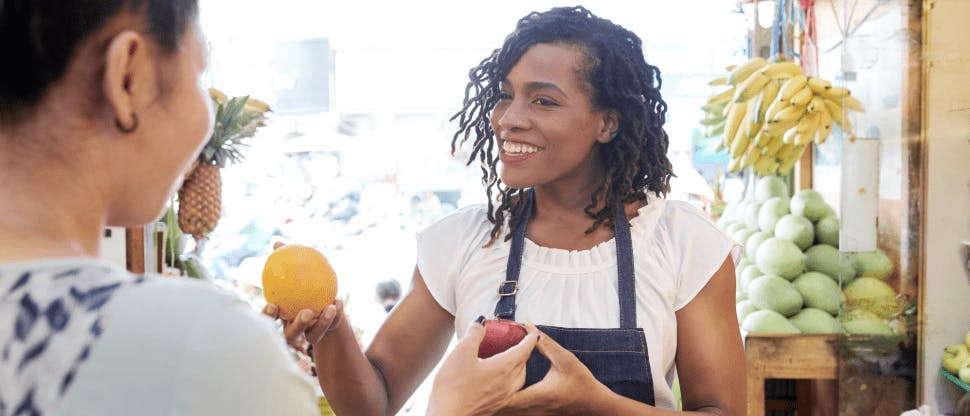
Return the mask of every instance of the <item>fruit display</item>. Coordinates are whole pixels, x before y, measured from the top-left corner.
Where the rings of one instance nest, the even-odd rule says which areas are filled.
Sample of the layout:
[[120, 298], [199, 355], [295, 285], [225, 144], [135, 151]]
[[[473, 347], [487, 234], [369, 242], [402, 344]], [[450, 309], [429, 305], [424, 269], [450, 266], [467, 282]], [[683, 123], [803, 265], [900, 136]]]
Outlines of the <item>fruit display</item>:
[[723, 136], [719, 148], [728, 151], [730, 158], [728, 170], [735, 173], [750, 166], [759, 177], [774, 174], [786, 175], [791, 172], [795, 164], [810, 143], [823, 144], [831, 133], [834, 124], [851, 136], [852, 129], [847, 114], [848, 110], [865, 111], [861, 101], [852, 96], [848, 89], [836, 86], [824, 79], [806, 76], [799, 65], [793, 62], [755, 57], [740, 65], [729, 67], [729, 74], [709, 82], [713, 86], [724, 85], [728, 88], [710, 97], [701, 108], [706, 114], [701, 121], [707, 137]]
[[267, 259], [262, 274], [263, 293], [266, 301], [279, 307], [279, 316], [286, 321], [292, 321], [298, 312], [304, 309], [311, 309], [317, 316], [334, 301], [337, 291], [337, 277], [328, 260], [318, 251], [310, 247], [299, 245], [287, 245], [273, 251]]
[[895, 321], [900, 319], [901, 309], [896, 290], [885, 281], [893, 272], [893, 263], [883, 251], [847, 254], [839, 252], [839, 220], [834, 211], [815, 190], [800, 190], [790, 197], [787, 185], [780, 177], [771, 175], [760, 178], [755, 184], [753, 198], [728, 204], [717, 225], [729, 235], [744, 246], [743, 256], [736, 268], [737, 284], [736, 309], [741, 327], [750, 333], [841, 333], [891, 335], [906, 330]]
[[215, 108], [215, 124], [212, 134], [198, 156], [197, 163], [178, 190], [178, 225], [183, 232], [192, 236], [197, 241], [205, 238], [215, 229], [222, 214], [222, 187], [221, 170], [228, 162], [237, 162], [243, 159], [241, 149], [245, 144], [243, 140], [254, 136], [258, 128], [265, 125], [266, 113], [271, 111], [270, 107], [262, 101], [246, 96], [230, 98], [217, 89], [210, 88], [209, 92]]
[[964, 342], [955, 344], [945, 347], [941, 361], [942, 369], [956, 377], [965, 384], [970, 384], [970, 331], [968, 331], [965, 336]]
[[511, 320], [499, 319], [487, 320], [483, 322], [485, 329], [485, 334], [479, 346], [478, 355], [481, 358], [487, 358], [504, 351], [519, 343], [527, 334], [526, 328], [520, 324]]

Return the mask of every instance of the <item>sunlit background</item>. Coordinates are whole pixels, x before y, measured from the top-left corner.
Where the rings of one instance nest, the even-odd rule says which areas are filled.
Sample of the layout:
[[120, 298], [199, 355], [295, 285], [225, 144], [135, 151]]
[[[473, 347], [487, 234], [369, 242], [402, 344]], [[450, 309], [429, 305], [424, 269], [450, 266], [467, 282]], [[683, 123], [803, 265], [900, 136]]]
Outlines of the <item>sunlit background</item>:
[[[527, 13], [577, 3], [556, 1], [431, 1], [203, 0], [202, 21], [211, 49], [208, 83], [232, 95], [250, 95], [268, 102], [274, 109], [268, 124], [250, 143], [246, 161], [224, 170], [224, 216], [202, 255], [213, 278], [258, 287], [263, 263], [275, 240], [316, 246], [328, 256], [338, 272], [341, 296], [349, 297], [348, 311], [366, 346], [386, 315], [375, 299], [375, 286], [384, 280], [395, 279], [407, 290], [415, 261], [414, 232], [458, 207], [485, 201], [478, 170], [450, 157], [450, 141], [455, 127], [448, 119], [460, 108], [469, 69], [488, 55]], [[646, 58], [663, 72], [663, 95], [669, 107], [666, 129], [671, 139], [669, 153], [677, 175], [671, 197], [701, 202], [712, 195], [709, 184], [724, 161], [700, 130], [701, 105], [715, 89], [706, 83], [745, 57], [745, 14], [739, 13], [735, 1], [713, 0], [588, 1], [584, 7], [635, 32], [643, 39]], [[421, 391], [410, 405], [410, 413], [423, 414]]]

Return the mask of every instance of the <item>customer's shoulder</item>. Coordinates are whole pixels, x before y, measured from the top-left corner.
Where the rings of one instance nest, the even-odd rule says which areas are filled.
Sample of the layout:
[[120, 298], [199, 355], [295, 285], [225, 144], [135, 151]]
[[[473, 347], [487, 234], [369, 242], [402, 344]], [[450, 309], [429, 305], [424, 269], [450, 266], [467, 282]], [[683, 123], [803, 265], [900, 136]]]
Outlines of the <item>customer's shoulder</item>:
[[230, 290], [211, 281], [180, 277], [173, 277], [154, 275], [145, 275], [142, 283], [126, 289], [124, 295], [134, 298], [136, 302], [146, 305], [152, 305], [165, 304], [195, 313], [211, 313], [216, 314], [237, 313], [241, 310], [248, 311], [253, 310], [240, 296]]

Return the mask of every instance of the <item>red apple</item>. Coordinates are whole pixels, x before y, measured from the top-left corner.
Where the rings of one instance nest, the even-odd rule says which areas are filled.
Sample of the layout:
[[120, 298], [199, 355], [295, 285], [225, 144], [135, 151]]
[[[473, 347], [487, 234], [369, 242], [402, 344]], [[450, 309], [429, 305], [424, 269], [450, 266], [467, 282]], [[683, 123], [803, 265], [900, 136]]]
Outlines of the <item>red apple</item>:
[[519, 343], [527, 334], [526, 328], [520, 324], [510, 320], [498, 319], [496, 320], [487, 320], [483, 323], [485, 327], [485, 334], [479, 346], [478, 355], [481, 358], [487, 358], [504, 351]]

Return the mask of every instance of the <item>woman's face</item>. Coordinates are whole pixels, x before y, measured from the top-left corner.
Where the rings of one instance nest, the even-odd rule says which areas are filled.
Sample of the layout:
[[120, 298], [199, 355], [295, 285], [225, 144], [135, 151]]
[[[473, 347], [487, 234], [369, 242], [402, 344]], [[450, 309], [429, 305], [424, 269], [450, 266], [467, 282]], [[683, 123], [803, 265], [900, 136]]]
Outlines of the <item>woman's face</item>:
[[562, 44], [537, 44], [529, 49], [519, 60], [500, 84], [501, 96], [491, 115], [491, 122], [499, 146], [502, 165], [502, 181], [512, 188], [523, 188], [551, 184], [567, 180], [587, 181], [594, 175], [602, 174], [594, 153], [594, 143], [610, 138], [603, 133], [607, 122], [604, 111], [594, 110], [590, 96], [591, 86], [580, 75], [585, 55], [581, 47]]
[[134, 225], [156, 220], [163, 210], [168, 199], [181, 183], [183, 176], [192, 165], [211, 132], [213, 120], [212, 101], [200, 81], [207, 64], [207, 53], [204, 38], [196, 24], [187, 30], [177, 51], [165, 58], [160, 71], [171, 71], [166, 86], [167, 90], [148, 108], [138, 114], [142, 145], [128, 167], [131, 174], [126, 183], [126, 194], [122, 203], [124, 210], [114, 210], [113, 218], [109, 218], [109, 224]]

